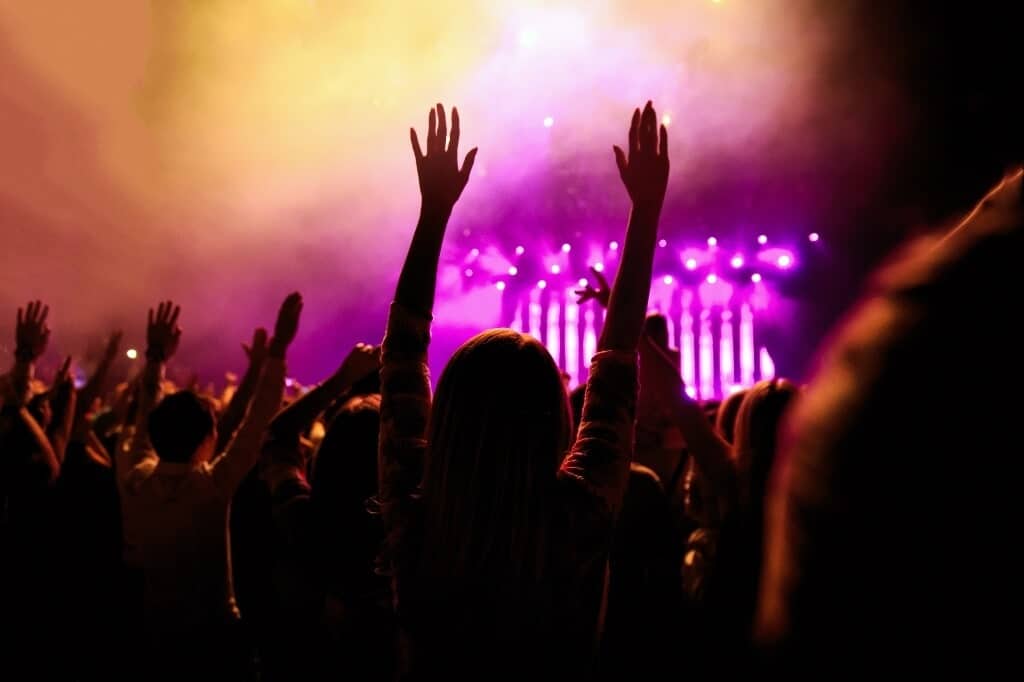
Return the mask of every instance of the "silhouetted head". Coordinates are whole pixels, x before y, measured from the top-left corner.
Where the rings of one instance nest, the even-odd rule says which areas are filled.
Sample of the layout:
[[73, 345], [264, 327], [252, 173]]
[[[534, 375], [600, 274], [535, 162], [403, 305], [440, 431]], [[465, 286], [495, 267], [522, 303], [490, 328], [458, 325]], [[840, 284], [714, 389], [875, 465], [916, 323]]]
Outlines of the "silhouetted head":
[[666, 316], [659, 313], [652, 313], [647, 316], [644, 323], [644, 333], [655, 342], [657, 346], [668, 351], [669, 346], [668, 323]]
[[352, 397], [345, 402], [330, 424], [314, 458], [311, 471], [312, 499], [319, 504], [329, 504], [337, 507], [364, 508], [365, 500], [375, 494], [377, 486], [377, 455], [380, 425], [380, 394]]
[[586, 384], [581, 384], [570, 392], [569, 397], [573, 421], [573, 432], [578, 431], [582, 417], [582, 413], [585, 400], [586, 388]]
[[720, 435], [730, 444], [734, 442], [735, 426], [736, 419], [741, 405], [747, 393], [746, 389], [731, 394], [721, 403], [716, 413], [715, 426]]
[[195, 460], [205, 460], [212, 456], [216, 437], [216, 422], [213, 409], [209, 402], [191, 391], [183, 390], [166, 397], [153, 409], [148, 418], [149, 436], [154, 449], [161, 460], [176, 463], [183, 463]]
[[760, 381], [745, 392], [735, 420], [733, 445], [741, 483], [741, 495], [750, 503], [759, 508], [765, 495], [769, 476], [775, 457], [780, 426], [784, 412], [798, 393], [797, 387], [787, 379], [776, 379]]
[[547, 350], [535, 339], [508, 329], [494, 329], [471, 338], [454, 353], [439, 380], [433, 404], [423, 482], [425, 517], [426, 569], [451, 578], [469, 573], [524, 577], [538, 574], [543, 563], [544, 535], [558, 468], [570, 445], [571, 417], [561, 374]]

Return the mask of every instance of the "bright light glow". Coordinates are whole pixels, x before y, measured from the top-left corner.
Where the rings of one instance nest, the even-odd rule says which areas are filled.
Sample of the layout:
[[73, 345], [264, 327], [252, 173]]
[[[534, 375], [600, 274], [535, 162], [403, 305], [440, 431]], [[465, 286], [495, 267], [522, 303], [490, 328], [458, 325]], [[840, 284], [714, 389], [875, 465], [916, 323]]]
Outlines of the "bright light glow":
[[547, 329], [546, 346], [556, 365], [560, 365], [560, 352], [561, 342], [559, 324], [561, 311], [559, 303], [553, 299], [547, 310]]
[[685, 262], [685, 267], [689, 270], [695, 270], [698, 264], [695, 258], [688, 258]]
[[598, 272], [602, 272], [604, 271], [604, 267], [603, 263], [599, 262], [597, 263], [596, 263], [592, 266], [594, 270]]
[[516, 276], [518, 273], [518, 269], [517, 267], [513, 265], [508, 268], [508, 274], [511, 276]]
[[663, 283], [667, 285], [671, 285], [673, 283], [673, 279], [672, 275], [665, 275], [663, 278]]
[[137, 350], [133, 348], [129, 348], [126, 352], [126, 358], [133, 360], [137, 358], [138, 354]]
[[586, 287], [588, 284], [588, 280], [585, 278], [581, 278], [578, 280], [578, 284], [582, 289], [582, 287]]
[[542, 309], [539, 300], [539, 292], [534, 290], [531, 296], [528, 311], [528, 333], [539, 341], [541, 337], [541, 319]]
[[609, 250], [613, 251], [617, 251], [619, 247], [619, 243], [616, 241], [611, 241], [609, 244]]
[[730, 260], [730, 264], [733, 268], [737, 269], [741, 268], [744, 264], [744, 260], [742, 255], [736, 253]]
[[585, 324], [583, 342], [584, 362], [587, 366], [596, 352], [597, 342], [597, 335], [595, 325], [595, 313], [592, 308], [588, 308], [585, 312], [584, 316]]
[[559, 274], [561, 270], [559, 265], [556, 264], [551, 266], [550, 271], [553, 274]]
[[548, 116], [544, 118], [543, 123], [544, 127], [549, 128], [553, 126], [554, 121], [553, 117], [549, 116]]
[[784, 254], [778, 257], [777, 262], [778, 267], [785, 269], [785, 268], [789, 268], [792, 264], [792, 257]]
[[665, 248], [667, 245], [667, 240], [665, 239], [660, 239], [658, 243], [658, 247]]
[[504, 291], [506, 287], [506, 283], [503, 281], [497, 281], [495, 285], [498, 291]]
[[713, 284], [717, 283], [718, 279], [717, 275], [713, 273], [709, 274], [706, 278], [707, 283], [712, 284]]
[[720, 375], [720, 384], [723, 393], [735, 383], [735, 363], [733, 341], [733, 326], [731, 321], [732, 315], [730, 311], [726, 310], [721, 313], [721, 321], [719, 345]]
[[768, 239], [767, 235], [762, 234], [758, 236], [757, 240], [759, 244], [764, 245], [767, 243]]
[[474, 271], [470, 268], [466, 268], [463, 274], [467, 277], [472, 277], [474, 273]]
[[817, 232], [813, 232], [808, 235], [808, 240], [811, 242], [818, 242], [820, 238], [820, 236]]
[[698, 350], [700, 397], [704, 399], [714, 398], [713, 339], [711, 325], [710, 312], [707, 308], [700, 313], [700, 326]]
[[473, 248], [470, 252], [470, 257], [473, 258], [477, 258], [480, 254], [480, 250], [477, 248]]
[[740, 349], [740, 371], [741, 383], [746, 386], [751, 386], [754, 382], [754, 354], [753, 331], [753, 314], [749, 305], [745, 303], [741, 306], [740, 321], [740, 335], [739, 339]]
[[515, 251], [516, 255], [522, 255], [525, 251], [524, 247], [520, 245], [515, 248]]
[[561, 247], [562, 252], [565, 253], [569, 253], [571, 250], [571, 245], [568, 243], [563, 243]]
[[769, 380], [775, 378], [775, 365], [768, 351], [765, 347], [761, 347], [759, 353], [760, 376], [762, 380]]
[[668, 114], [664, 114], [662, 118], [662, 124], [666, 126], [666, 127], [670, 125], [672, 120], [670, 115]]
[[565, 368], [570, 377], [569, 388], [574, 388], [579, 382], [579, 307], [570, 291], [565, 306], [566, 315], [564, 332], [565, 346]]
[[537, 282], [537, 288], [540, 289], [545, 289], [548, 283], [544, 280], [542, 279]]
[[[680, 337], [680, 345], [682, 368], [682, 376], [688, 392], [694, 390], [696, 373], [695, 362], [695, 339], [693, 329], [693, 319], [687, 305], [681, 317]], [[694, 393], [690, 393], [691, 397], [696, 397]]]
[[532, 28], [525, 28], [520, 31], [518, 38], [520, 46], [527, 48], [531, 48], [537, 45], [538, 35], [536, 30]]
[[758, 273], [753, 273], [751, 276], [751, 281], [755, 283], [760, 283], [762, 280], [762, 276]]
[[709, 247], [713, 247], [717, 246], [717, 238], [713, 236], [712, 236], [707, 239], [707, 243]]

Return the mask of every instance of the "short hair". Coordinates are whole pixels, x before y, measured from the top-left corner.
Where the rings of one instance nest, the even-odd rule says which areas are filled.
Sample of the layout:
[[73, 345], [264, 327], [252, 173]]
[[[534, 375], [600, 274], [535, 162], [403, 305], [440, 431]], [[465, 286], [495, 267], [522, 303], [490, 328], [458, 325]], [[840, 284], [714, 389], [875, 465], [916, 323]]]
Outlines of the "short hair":
[[158, 457], [164, 461], [180, 463], [188, 462], [204, 441], [214, 433], [215, 423], [213, 410], [209, 402], [192, 391], [182, 390], [164, 398], [152, 411], [148, 418], [149, 437]]

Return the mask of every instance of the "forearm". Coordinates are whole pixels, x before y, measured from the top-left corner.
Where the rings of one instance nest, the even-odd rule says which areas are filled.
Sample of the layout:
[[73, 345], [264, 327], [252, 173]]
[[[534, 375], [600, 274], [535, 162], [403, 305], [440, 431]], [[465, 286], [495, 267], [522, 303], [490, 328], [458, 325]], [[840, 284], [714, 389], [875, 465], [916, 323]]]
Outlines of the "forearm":
[[47, 435], [39, 424], [26, 408], [22, 407], [19, 411], [19, 415], [35, 443], [38, 452], [48, 471], [49, 482], [56, 481], [60, 471], [60, 462]]
[[270, 425], [270, 432], [276, 438], [288, 438], [297, 437], [311, 426], [316, 417], [326, 410], [337, 396], [347, 389], [350, 383], [344, 376], [336, 373], [279, 412]]
[[597, 350], [619, 350], [632, 351], [637, 348], [647, 309], [650, 282], [652, 275], [657, 226], [660, 214], [660, 204], [653, 202], [634, 206], [631, 210], [622, 259], [610, 297], [606, 319]]
[[112, 362], [112, 358], [108, 356], [104, 356], [87, 382], [78, 393], [78, 410], [84, 415], [85, 411], [92, 405], [96, 398], [102, 394]]
[[148, 420], [149, 414], [159, 401], [161, 386], [164, 377], [165, 365], [161, 360], [149, 359], [144, 368], [138, 386], [133, 449], [149, 447], [148, 430]]
[[673, 421], [682, 433], [690, 452], [702, 472], [717, 491], [726, 491], [733, 485], [734, 472], [730, 445], [717, 434], [705, 415], [696, 403], [684, 399], [679, 402], [673, 412]]
[[397, 286], [395, 300], [409, 311], [429, 316], [433, 309], [436, 284], [436, 276], [444, 233], [450, 214], [445, 212], [439, 213], [421, 210], [419, 219]]
[[218, 424], [218, 440], [216, 452], [221, 452], [227, 447], [245, 416], [255, 393], [256, 387], [260, 379], [263, 363], [250, 363], [242, 380], [221, 417]]
[[33, 361], [25, 359], [16, 359], [15, 363], [12, 368], [9, 374], [10, 384], [13, 395], [11, 397], [18, 406], [28, 403], [30, 386], [34, 376], [35, 365]]
[[76, 412], [76, 395], [72, 392], [61, 401], [55, 411], [48, 435], [58, 460], [63, 463], [67, 446], [70, 440]]

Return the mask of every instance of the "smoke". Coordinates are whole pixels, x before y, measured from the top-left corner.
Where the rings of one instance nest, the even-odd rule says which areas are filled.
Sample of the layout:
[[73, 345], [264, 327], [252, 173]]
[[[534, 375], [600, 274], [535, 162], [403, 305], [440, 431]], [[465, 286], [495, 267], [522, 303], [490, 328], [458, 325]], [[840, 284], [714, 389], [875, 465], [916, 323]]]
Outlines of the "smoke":
[[279, 301], [292, 289], [305, 293], [306, 313], [291, 365], [301, 380], [315, 380], [339, 362], [350, 344], [380, 338], [386, 306], [414, 223], [418, 197], [406, 130], [424, 126], [428, 107], [438, 101], [460, 107], [464, 148], [481, 147], [476, 171], [451, 227], [455, 244], [478, 238], [508, 244], [509, 229], [552, 231], [568, 219], [599, 230], [620, 229], [627, 207], [612, 166], [610, 146], [623, 141], [630, 112], [650, 97], [668, 118], [674, 171], [666, 230], [680, 232], [707, 224], [741, 232], [757, 219], [792, 225], [814, 224], [837, 200], [836, 187], [870, 175], [880, 162], [879, 144], [869, 145], [886, 100], [853, 100], [823, 68], [843, 27], [833, 13], [815, 11], [812, 3], [777, 0], [665, 0], [568, 2], [471, 0], [423, 2], [268, 0], [140, 3], [128, 0], [102, 3], [14, 2], [0, 7], [0, 335], [0, 363], [16, 306], [32, 296], [51, 303], [54, 353], [86, 354], [113, 325], [126, 328], [129, 344], [140, 345], [145, 309], [163, 297], [180, 301], [185, 335], [180, 361], [210, 376], [243, 360], [237, 345], [257, 325], [270, 326]]

